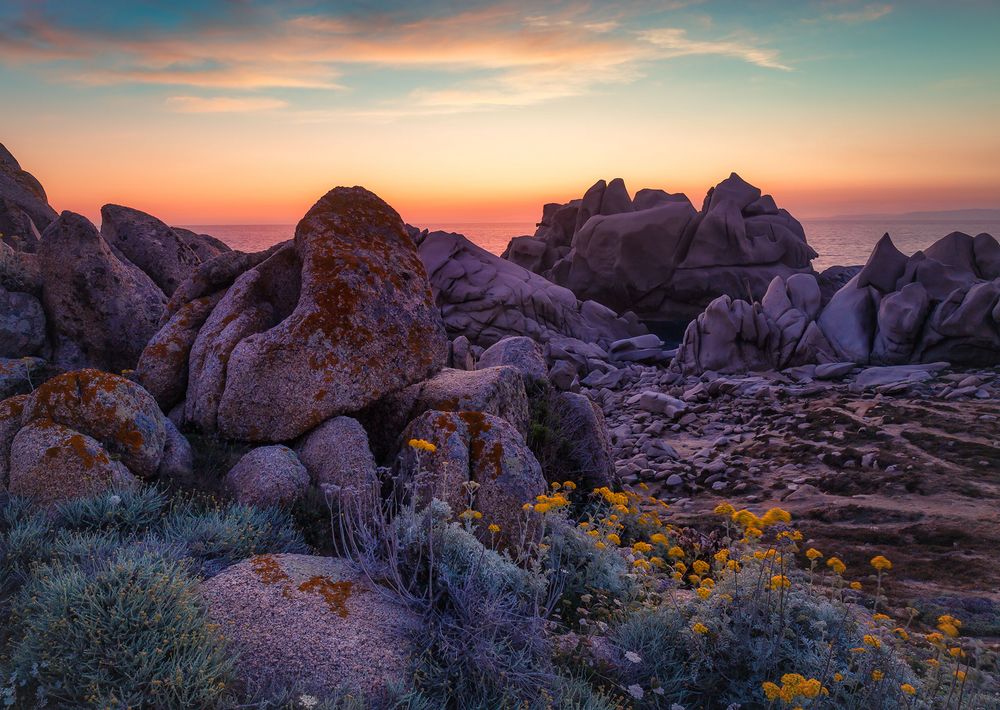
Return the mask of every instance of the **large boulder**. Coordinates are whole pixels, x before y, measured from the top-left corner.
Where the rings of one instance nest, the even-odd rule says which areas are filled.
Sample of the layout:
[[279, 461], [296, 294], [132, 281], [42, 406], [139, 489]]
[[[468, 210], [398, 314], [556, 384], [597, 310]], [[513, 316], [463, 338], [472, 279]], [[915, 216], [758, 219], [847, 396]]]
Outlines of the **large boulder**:
[[18, 162], [2, 143], [0, 145], [0, 233], [5, 243], [19, 251], [34, 252], [37, 246], [40, 235], [57, 217], [55, 210], [48, 204], [47, 197], [42, 186], [36, 178], [22, 169]]
[[522, 376], [514, 367], [503, 366], [470, 371], [445, 368], [430, 379], [386, 396], [358, 415], [372, 439], [372, 447], [378, 459], [382, 460], [395, 448], [400, 434], [407, 424], [428, 410], [480, 412], [503, 418], [524, 438], [528, 432], [530, 408]]
[[225, 477], [225, 486], [238, 503], [260, 506], [272, 506], [289, 505], [304, 494], [309, 484], [309, 475], [294, 451], [286, 446], [277, 445], [254, 448], [244, 455]]
[[46, 368], [44, 359], [34, 357], [19, 357], [17, 358], [0, 358], [0, 399], [4, 399], [29, 392], [33, 389], [35, 384], [43, 379]]
[[[167, 380], [183, 381], [183, 351], [189, 348], [184, 420], [203, 429], [245, 441], [278, 442], [292, 440], [331, 417], [360, 410], [386, 394], [429, 377], [443, 365], [448, 355], [447, 340], [421, 263], [397, 213], [374, 194], [357, 188], [336, 188], [319, 200], [297, 226], [295, 239], [259, 255], [224, 252], [199, 268], [174, 294], [167, 309], [172, 319], [193, 300], [224, 292], [200, 326], [195, 323], [200, 317], [165, 324], [168, 330], [143, 357], [138, 370], [155, 374], [157, 394], [165, 401], [181, 400], [179, 387]], [[167, 351], [158, 347], [161, 342], [174, 343]]]
[[150, 394], [131, 380], [108, 373], [90, 369], [65, 373], [47, 381], [35, 390], [26, 404], [23, 416], [24, 424], [39, 420], [49, 420], [70, 427], [95, 439], [134, 473], [148, 479], [156, 474], [166, 441], [165, 417]]
[[159, 287], [138, 267], [117, 257], [92, 224], [82, 216], [64, 211], [45, 231], [39, 247], [40, 270], [43, 282], [42, 300], [50, 332], [54, 340], [54, 362], [63, 367], [93, 367], [113, 371], [134, 368], [147, 341], [156, 333], [165, 305], [165, 297]]
[[414, 484], [413, 495], [417, 496], [418, 507], [436, 498], [448, 503], [456, 514], [470, 507], [470, 496], [466, 483], [477, 483], [471, 503], [471, 508], [482, 513], [479, 530], [484, 532], [489, 524], [500, 525], [500, 539], [503, 544], [515, 544], [520, 537], [527, 518], [521, 507], [546, 491], [546, 482], [539, 464], [518, 431], [506, 419], [479, 412], [445, 412], [432, 410], [423, 413], [407, 426], [403, 434], [403, 440], [419, 439], [427, 441], [436, 447], [433, 453], [403, 446], [395, 463], [396, 476]]
[[221, 254], [232, 250], [226, 243], [211, 235], [198, 233], [192, 231], [187, 229], [174, 226], [170, 229], [198, 256], [201, 262], [207, 261]]
[[375, 460], [369, 445], [368, 437], [363, 427], [356, 419], [340, 416], [326, 421], [304, 436], [296, 448], [300, 460], [307, 471], [312, 482], [321, 488], [334, 486], [340, 488], [353, 488], [359, 491], [368, 490], [378, 482], [378, 474]]
[[165, 294], [169, 297], [202, 260], [193, 249], [172, 229], [157, 218], [135, 209], [108, 203], [101, 208], [101, 235], [113, 249], [117, 250], [149, 276]]
[[8, 489], [12, 495], [27, 497], [42, 505], [50, 505], [77, 498], [90, 496], [113, 487], [127, 487], [135, 485], [137, 480], [122, 463], [111, 458], [100, 442], [71, 428], [47, 419], [38, 419], [20, 428], [10, 444]]
[[615, 341], [647, 332], [634, 315], [619, 316], [607, 307], [592, 301], [580, 302], [571, 291], [511, 262], [489, 253], [459, 234], [440, 232], [418, 233], [419, 252], [428, 273], [435, 298], [449, 336], [453, 339], [464, 335], [472, 344], [486, 348], [508, 336], [527, 336], [545, 346], [553, 339], [569, 338], [585, 343], [606, 346]]
[[404, 680], [413, 649], [411, 638], [420, 629], [420, 616], [373, 587], [370, 580], [342, 559], [291, 554], [257, 556], [230, 567], [201, 586], [211, 616], [239, 655], [238, 674], [245, 682], [324, 695], [347, 690], [369, 698]]
[[611, 447], [610, 436], [602, 409], [586, 395], [570, 392], [551, 391], [545, 399], [545, 431], [538, 445], [545, 449], [544, 453], [535, 451], [542, 462], [545, 478], [551, 482], [571, 481], [581, 488], [588, 490], [613, 484], [615, 473], [615, 461]]
[[[810, 260], [817, 255], [807, 244], [802, 226], [786, 211], [778, 208], [773, 199], [734, 174], [710, 190], [699, 213], [685, 195], [656, 190], [640, 190], [633, 201], [619, 178], [606, 185], [602, 180], [590, 188], [582, 199], [560, 207], [547, 204], [530, 248], [531, 258], [523, 258], [526, 246], [512, 244], [505, 255], [568, 288], [579, 298], [597, 300], [619, 312], [630, 310], [647, 319], [675, 320], [696, 314], [718, 295], [760, 298], [773, 278], [811, 272]], [[572, 230], [555, 218], [572, 210], [575, 220]]]

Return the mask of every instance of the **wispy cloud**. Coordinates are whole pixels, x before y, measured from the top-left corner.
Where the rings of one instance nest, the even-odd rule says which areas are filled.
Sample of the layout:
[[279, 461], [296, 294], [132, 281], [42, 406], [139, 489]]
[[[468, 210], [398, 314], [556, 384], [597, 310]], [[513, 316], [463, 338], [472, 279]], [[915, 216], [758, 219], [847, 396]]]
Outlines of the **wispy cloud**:
[[[401, 21], [380, 15], [360, 16], [298, 15], [255, 24], [215, 24], [179, 31], [127, 35], [68, 29], [36, 18], [0, 26], [0, 62], [35, 64], [69, 80], [101, 85], [138, 84], [231, 90], [280, 89], [340, 90], [349, 85], [352, 68], [363, 67], [392, 72], [405, 67], [437, 71], [437, 81], [401, 91], [395, 98], [368, 110], [394, 115], [408, 111], [420, 114], [483, 110], [490, 107], [523, 106], [589, 93], [602, 87], [637, 81], [651, 63], [683, 56], [722, 56], [770, 70], [790, 70], [778, 51], [743, 37], [694, 38], [677, 26], [632, 31], [625, 13], [612, 14], [585, 3], [556, 5], [548, 14], [525, 15], [517, 4], [500, 0], [459, 13]], [[230, 102], [186, 96], [172, 108], [191, 112], [262, 110], [261, 99], [234, 97]]]
[[226, 96], [212, 97], [184, 96], [171, 96], [166, 101], [167, 108], [179, 113], [219, 113], [252, 112], [284, 108], [288, 105], [286, 101], [265, 97], [230, 97]]
[[734, 40], [697, 40], [689, 38], [685, 30], [676, 28], [661, 28], [637, 32], [640, 38], [660, 48], [659, 58], [668, 58], [697, 55], [712, 55], [732, 57], [761, 67], [789, 71], [790, 67], [780, 61], [780, 55], [777, 50], [762, 48], [753, 43]]
[[828, 13], [823, 16], [824, 20], [832, 22], [838, 22], [850, 24], [856, 24], [876, 21], [884, 17], [892, 12], [893, 6], [889, 4], [871, 4], [857, 9], [834, 13]]

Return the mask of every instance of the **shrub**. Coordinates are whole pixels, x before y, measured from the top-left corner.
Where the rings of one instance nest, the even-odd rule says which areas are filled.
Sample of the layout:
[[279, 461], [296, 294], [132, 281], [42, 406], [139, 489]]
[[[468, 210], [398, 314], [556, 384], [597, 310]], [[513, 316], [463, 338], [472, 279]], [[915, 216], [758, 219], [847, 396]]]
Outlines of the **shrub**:
[[202, 576], [211, 577], [234, 563], [258, 554], [293, 552], [302, 553], [308, 550], [289, 513], [277, 508], [260, 508], [238, 504], [221, 506], [207, 502], [187, 500], [175, 503], [164, 519], [158, 533], [164, 543], [179, 546], [184, 557], [190, 557]]
[[147, 553], [136, 553], [126, 549], [92, 569], [58, 563], [39, 569], [15, 601], [12, 618], [15, 640], [10, 651], [7, 694], [15, 702], [27, 702], [30, 697], [38, 705], [123, 707], [134, 706], [177, 708], [218, 706], [224, 698], [233, 668], [214, 625], [210, 624], [197, 593], [196, 582], [180, 563]]
[[136, 489], [112, 490], [86, 498], [64, 502], [58, 506], [56, 516], [57, 524], [61, 527], [72, 530], [113, 530], [135, 535], [143, 533], [153, 526], [158, 524], [168, 504], [167, 496], [155, 487], [143, 486]]

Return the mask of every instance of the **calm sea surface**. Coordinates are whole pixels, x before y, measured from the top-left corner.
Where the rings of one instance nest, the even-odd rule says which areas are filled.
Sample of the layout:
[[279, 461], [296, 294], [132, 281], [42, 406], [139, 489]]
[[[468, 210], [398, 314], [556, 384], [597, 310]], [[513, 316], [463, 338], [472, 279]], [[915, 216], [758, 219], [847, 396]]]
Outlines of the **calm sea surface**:
[[[1000, 239], [1000, 222], [994, 221], [898, 221], [888, 219], [876, 221], [856, 220], [802, 220], [808, 241], [820, 255], [812, 264], [818, 271], [834, 265], [863, 264], [877, 240], [886, 232], [890, 234], [898, 248], [907, 254], [926, 248], [938, 239], [953, 231], [960, 231], [973, 235], [986, 231]], [[291, 238], [294, 231], [294, 225], [193, 225], [186, 228], [215, 236], [236, 249], [249, 252], [262, 250], [278, 242]], [[451, 222], [423, 225], [432, 230], [442, 230], [461, 233], [493, 254], [501, 254], [511, 237], [534, 233], [536, 223], [473, 223]]]

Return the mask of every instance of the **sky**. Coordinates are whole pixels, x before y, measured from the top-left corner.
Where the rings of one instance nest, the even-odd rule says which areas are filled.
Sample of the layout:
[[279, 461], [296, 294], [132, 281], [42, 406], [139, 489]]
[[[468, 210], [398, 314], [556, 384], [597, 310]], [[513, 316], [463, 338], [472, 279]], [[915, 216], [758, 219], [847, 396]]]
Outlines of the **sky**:
[[923, 1], [788, 0], [583, 2], [510, 2], [490, 0], [400, 2], [288, 0], [280, 3], [245, 0], [3, 0], [0, 8], [0, 141], [45, 185], [52, 205], [97, 219], [102, 203], [133, 205], [175, 224], [293, 223], [333, 185], [362, 185], [376, 192], [411, 222], [536, 220], [544, 203], [579, 197], [596, 179], [622, 177], [631, 191], [650, 186], [685, 193], [699, 206], [707, 188], [735, 171], [801, 218], [846, 213], [1000, 207], [1000, 3], [990, 0]]

